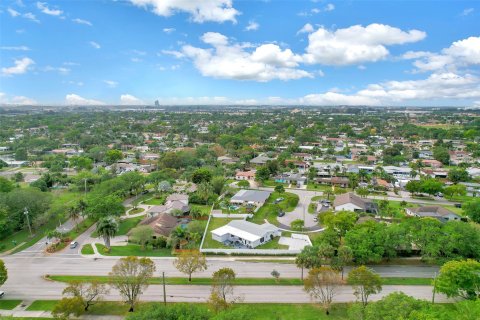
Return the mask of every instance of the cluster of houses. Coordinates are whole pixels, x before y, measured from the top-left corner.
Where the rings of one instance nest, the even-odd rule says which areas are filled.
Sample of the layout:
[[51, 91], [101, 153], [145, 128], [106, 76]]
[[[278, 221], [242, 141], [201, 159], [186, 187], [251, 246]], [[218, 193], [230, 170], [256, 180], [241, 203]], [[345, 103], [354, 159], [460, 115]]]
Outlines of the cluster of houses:
[[[360, 197], [349, 191], [348, 193], [337, 195], [333, 203], [333, 208], [336, 212], [344, 210], [354, 212], [363, 212], [377, 215], [379, 212], [378, 205], [374, 200]], [[429, 217], [437, 219], [442, 222], [445, 222], [455, 220], [462, 220], [461, 216], [441, 206], [435, 206], [430, 206], [409, 207], [405, 208], [405, 213], [409, 216], [422, 218], [425, 217]]]

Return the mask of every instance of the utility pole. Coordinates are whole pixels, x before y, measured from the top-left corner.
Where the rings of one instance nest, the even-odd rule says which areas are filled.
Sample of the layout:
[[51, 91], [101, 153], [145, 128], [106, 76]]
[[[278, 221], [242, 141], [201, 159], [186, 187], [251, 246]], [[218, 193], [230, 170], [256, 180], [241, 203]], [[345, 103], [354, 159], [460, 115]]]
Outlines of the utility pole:
[[24, 208], [24, 213], [26, 217], [27, 221], [27, 223], [29, 230], [30, 236], [33, 236], [31, 227], [29, 217], [29, 213], [27, 207]]
[[437, 276], [437, 272], [435, 272], [434, 275], [433, 289], [432, 300], [432, 304], [436, 303], [435, 302], [436, 286]]
[[162, 272], [162, 276], [163, 290], [164, 305], [166, 306], [167, 302], [166, 301], [166, 294], [165, 279], [165, 272]]

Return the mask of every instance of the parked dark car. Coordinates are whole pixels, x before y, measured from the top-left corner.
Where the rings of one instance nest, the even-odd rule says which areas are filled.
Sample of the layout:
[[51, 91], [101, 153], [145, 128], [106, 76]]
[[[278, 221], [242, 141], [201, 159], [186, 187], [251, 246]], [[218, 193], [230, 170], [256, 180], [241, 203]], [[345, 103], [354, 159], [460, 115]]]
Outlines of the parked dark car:
[[281, 211], [278, 213], [278, 217], [283, 217], [285, 214], [285, 212]]
[[456, 203], [455, 202], [454, 207], [459, 208], [460, 208], [462, 207], [461, 203]]

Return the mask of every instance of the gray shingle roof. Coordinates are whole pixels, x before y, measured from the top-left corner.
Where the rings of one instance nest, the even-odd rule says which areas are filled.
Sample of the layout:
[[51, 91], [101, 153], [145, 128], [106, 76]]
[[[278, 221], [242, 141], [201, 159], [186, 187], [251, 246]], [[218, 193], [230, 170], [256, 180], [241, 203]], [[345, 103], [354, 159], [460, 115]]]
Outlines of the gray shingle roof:
[[267, 191], [251, 190], [242, 190], [238, 192], [231, 198], [231, 200], [235, 201], [239, 201], [250, 202], [248, 201], [257, 202], [265, 202], [268, 198], [270, 196], [271, 192]]

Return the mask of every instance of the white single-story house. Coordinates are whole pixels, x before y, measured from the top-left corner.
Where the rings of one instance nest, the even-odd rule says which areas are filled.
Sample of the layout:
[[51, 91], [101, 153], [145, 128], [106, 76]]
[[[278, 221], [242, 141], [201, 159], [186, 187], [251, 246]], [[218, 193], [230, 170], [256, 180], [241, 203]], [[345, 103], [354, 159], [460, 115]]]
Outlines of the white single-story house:
[[234, 220], [221, 227], [211, 231], [213, 241], [214, 240], [223, 243], [232, 243], [230, 244], [250, 248], [254, 248], [273, 239], [278, 236], [282, 236], [280, 229], [273, 225], [266, 223], [259, 225], [243, 220]]
[[420, 217], [421, 218], [426, 217], [430, 217], [435, 218], [441, 221], [461, 220], [461, 217], [455, 213], [443, 207], [437, 206], [421, 206], [423, 207], [407, 208], [405, 210], [406, 214], [410, 216]]
[[371, 199], [365, 199], [360, 197], [356, 195], [351, 192], [335, 196], [336, 197], [333, 204], [335, 211], [340, 211], [344, 210], [348, 211], [357, 212], [377, 213], [378, 209], [376, 203]]
[[266, 201], [269, 197], [271, 193], [270, 191], [250, 190], [240, 190], [230, 199], [230, 203], [243, 205], [248, 204], [252, 204], [256, 206], [262, 206]]

